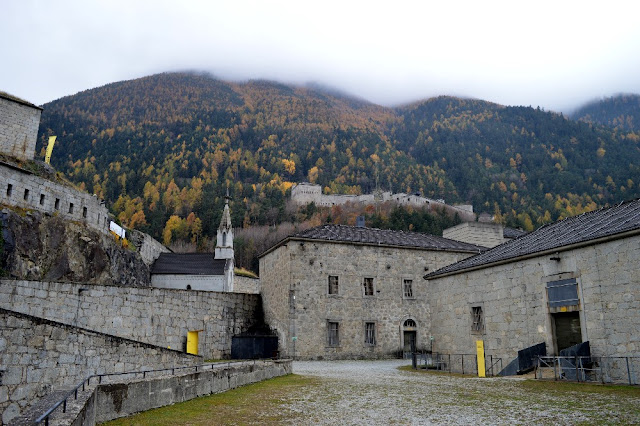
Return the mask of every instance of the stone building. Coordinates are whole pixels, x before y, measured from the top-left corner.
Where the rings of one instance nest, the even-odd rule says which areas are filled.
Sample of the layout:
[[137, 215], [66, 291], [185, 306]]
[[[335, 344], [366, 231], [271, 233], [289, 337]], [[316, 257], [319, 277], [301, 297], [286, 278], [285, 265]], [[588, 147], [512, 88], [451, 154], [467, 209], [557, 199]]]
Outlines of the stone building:
[[234, 260], [233, 233], [228, 202], [229, 198], [227, 195], [220, 224], [217, 231], [217, 242], [214, 255], [203, 253], [161, 253], [151, 267], [151, 283], [152, 287], [193, 290], [234, 292]]
[[278, 332], [281, 355], [309, 359], [372, 358], [394, 356], [410, 350], [411, 346], [428, 350], [432, 317], [429, 301], [433, 296], [423, 277], [426, 273], [468, 257], [486, 249], [474, 245], [425, 234], [338, 225], [325, 225], [310, 229], [284, 239], [260, 256], [261, 288], [266, 322]]
[[0, 153], [22, 160], [32, 160], [34, 156], [40, 119], [42, 108], [16, 97], [3, 92], [0, 92], [0, 123]]
[[483, 340], [486, 353], [500, 357], [507, 362], [515, 358], [518, 350], [545, 342], [547, 353], [554, 354], [576, 343], [589, 341], [592, 354], [598, 356], [636, 356], [640, 349], [640, 200], [632, 200], [613, 207], [569, 218], [546, 226], [473, 257], [445, 267], [427, 275], [430, 292], [431, 333], [434, 338], [434, 351], [442, 353], [475, 353], [475, 340]]
[[516, 229], [505, 227], [502, 224], [490, 222], [463, 222], [455, 226], [443, 230], [443, 237], [459, 241], [461, 241], [485, 247], [492, 248], [503, 243], [519, 237], [527, 232]]

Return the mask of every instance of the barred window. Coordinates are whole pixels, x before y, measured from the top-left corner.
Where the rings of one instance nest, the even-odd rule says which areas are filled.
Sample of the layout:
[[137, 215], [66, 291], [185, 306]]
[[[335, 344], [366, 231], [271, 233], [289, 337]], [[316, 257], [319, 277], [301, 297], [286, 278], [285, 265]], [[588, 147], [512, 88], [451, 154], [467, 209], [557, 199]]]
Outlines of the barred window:
[[364, 295], [367, 296], [372, 296], [374, 295], [374, 291], [373, 278], [364, 278], [363, 287], [364, 285]]
[[403, 282], [403, 288], [404, 298], [413, 298], [413, 281], [409, 279], [404, 279]]
[[328, 321], [327, 324], [328, 338], [327, 340], [328, 346], [339, 346], [339, 324], [338, 322], [334, 322]]
[[376, 324], [373, 322], [366, 322], [365, 325], [365, 345], [374, 346], [376, 343]]
[[339, 281], [338, 276], [329, 276], [328, 279], [328, 294], [332, 295], [336, 295], [339, 294]]
[[472, 307], [472, 332], [484, 332], [484, 324], [483, 311], [481, 306]]

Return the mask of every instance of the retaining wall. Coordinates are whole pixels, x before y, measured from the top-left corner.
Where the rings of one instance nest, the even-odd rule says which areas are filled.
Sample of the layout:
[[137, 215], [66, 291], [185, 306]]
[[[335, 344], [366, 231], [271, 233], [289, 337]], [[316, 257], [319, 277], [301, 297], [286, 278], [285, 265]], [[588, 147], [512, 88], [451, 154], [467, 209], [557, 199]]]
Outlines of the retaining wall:
[[0, 280], [0, 307], [40, 317], [46, 318], [156, 345], [181, 350], [185, 347], [187, 332], [191, 330], [201, 330], [199, 340], [199, 353], [207, 359], [230, 358], [232, 336], [246, 331], [251, 326], [262, 322], [262, 318], [256, 318], [255, 312], [260, 302], [260, 296], [252, 294], [212, 292], [141, 287], [137, 288], [73, 283], [46, 282], [19, 280]]
[[2, 423], [6, 424], [16, 418], [37, 400], [53, 390], [71, 388], [87, 376], [95, 374], [164, 368], [197, 364], [203, 361], [201, 357], [186, 354], [156, 346], [97, 332], [0, 308], [0, 410], [2, 414]]

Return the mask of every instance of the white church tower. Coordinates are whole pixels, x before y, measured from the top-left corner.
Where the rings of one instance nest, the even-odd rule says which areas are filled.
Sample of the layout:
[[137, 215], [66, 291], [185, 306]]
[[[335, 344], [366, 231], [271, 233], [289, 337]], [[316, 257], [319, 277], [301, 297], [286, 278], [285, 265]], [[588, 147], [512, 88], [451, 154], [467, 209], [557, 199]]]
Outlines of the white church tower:
[[225, 197], [225, 204], [220, 224], [217, 231], [217, 240], [214, 255], [214, 259], [225, 259], [227, 260], [225, 268], [226, 282], [225, 291], [233, 291], [234, 271], [234, 258], [233, 235], [233, 230], [231, 222], [230, 212], [228, 203], [230, 199], [227, 188], [227, 193]]

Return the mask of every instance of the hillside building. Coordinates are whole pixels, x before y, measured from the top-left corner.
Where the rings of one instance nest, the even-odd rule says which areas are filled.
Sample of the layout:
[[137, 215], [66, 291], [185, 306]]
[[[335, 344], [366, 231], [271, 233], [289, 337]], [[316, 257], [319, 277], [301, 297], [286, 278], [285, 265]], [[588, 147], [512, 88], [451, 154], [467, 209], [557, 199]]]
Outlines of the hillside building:
[[310, 229], [284, 239], [260, 256], [261, 288], [266, 322], [278, 332], [281, 355], [307, 359], [374, 358], [395, 356], [410, 351], [412, 347], [426, 349], [430, 347], [430, 331], [433, 318], [429, 304], [432, 294], [423, 277], [426, 273], [486, 250], [474, 245], [425, 234], [338, 225], [325, 225]]

